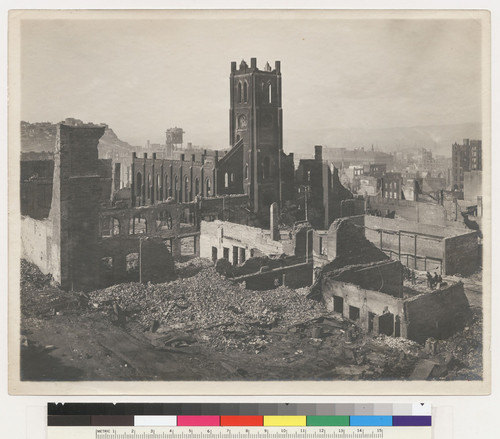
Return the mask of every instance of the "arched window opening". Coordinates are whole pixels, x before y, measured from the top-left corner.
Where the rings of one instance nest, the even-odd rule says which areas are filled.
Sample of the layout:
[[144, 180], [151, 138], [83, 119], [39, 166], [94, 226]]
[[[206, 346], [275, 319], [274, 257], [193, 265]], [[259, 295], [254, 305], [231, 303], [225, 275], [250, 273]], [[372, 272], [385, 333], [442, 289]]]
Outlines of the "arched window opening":
[[244, 173], [245, 179], [248, 179], [248, 164], [245, 165], [245, 169]]
[[241, 82], [239, 82], [237, 88], [237, 98], [239, 103], [243, 102], [242, 101], [242, 86]]
[[176, 174], [174, 182], [174, 197], [177, 202], [179, 198], [179, 197], [178, 176]]
[[157, 228], [158, 231], [165, 230], [171, 230], [172, 228], [172, 218], [169, 212], [167, 211], [162, 211], [157, 214], [156, 224]]
[[268, 103], [272, 103], [272, 86], [270, 82], [267, 87], [268, 91], [267, 89], [267, 95]]
[[151, 174], [148, 174], [148, 186], [147, 195], [148, 199], [151, 199], [151, 187], [152, 183]]
[[233, 183], [234, 181], [234, 173], [231, 173], [230, 176], [230, 182]]
[[211, 181], [208, 177], [206, 180], [206, 195], [207, 197], [211, 196]]
[[195, 182], [195, 196], [201, 195], [200, 194], [200, 181], [198, 177], [196, 177]]
[[248, 85], [246, 81], [243, 86], [243, 102], [245, 102], [245, 104], [248, 100]]
[[142, 174], [139, 172], [138, 171], [136, 178], [136, 183], [137, 195], [140, 196], [142, 195]]
[[164, 190], [164, 198], [167, 199], [170, 195], [169, 191], [170, 191], [168, 176], [168, 174], [165, 175]]
[[148, 232], [147, 227], [147, 222], [145, 218], [142, 218], [140, 214], [138, 214], [131, 218], [130, 222], [129, 233], [129, 234], [133, 235], [140, 234], [144, 234]]
[[156, 183], [156, 199], [159, 200], [160, 200], [160, 193], [161, 185], [160, 176], [161, 175], [157, 174]]
[[189, 178], [186, 176], [184, 180], [184, 201], [187, 202], [191, 201], [190, 198], [190, 191], [189, 182]]
[[229, 176], [227, 172], [225, 174], [224, 180], [225, 184], [225, 188], [228, 188], [229, 186]]
[[311, 171], [309, 171], [311, 170], [307, 171], [307, 182], [310, 182], [311, 180]]
[[101, 237], [105, 238], [114, 236], [118, 236], [120, 233], [120, 222], [117, 218], [111, 217], [105, 217], [107, 218], [103, 218], [101, 226]]

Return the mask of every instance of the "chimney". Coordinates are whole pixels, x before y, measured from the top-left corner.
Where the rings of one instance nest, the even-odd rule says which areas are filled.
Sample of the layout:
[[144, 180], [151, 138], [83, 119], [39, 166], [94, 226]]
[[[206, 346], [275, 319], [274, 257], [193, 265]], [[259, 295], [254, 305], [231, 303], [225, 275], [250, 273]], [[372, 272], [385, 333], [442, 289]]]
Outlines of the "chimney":
[[277, 74], [280, 74], [281, 72], [280, 68], [281, 66], [281, 62], [279, 61], [275, 61], [275, 69]]
[[256, 69], [257, 67], [257, 59], [255, 58], [251, 58], [251, 68]]
[[235, 62], [231, 62], [231, 72], [237, 71], [236, 70], [237, 63]]
[[322, 162], [322, 145], [315, 145], [315, 160], [318, 161]]

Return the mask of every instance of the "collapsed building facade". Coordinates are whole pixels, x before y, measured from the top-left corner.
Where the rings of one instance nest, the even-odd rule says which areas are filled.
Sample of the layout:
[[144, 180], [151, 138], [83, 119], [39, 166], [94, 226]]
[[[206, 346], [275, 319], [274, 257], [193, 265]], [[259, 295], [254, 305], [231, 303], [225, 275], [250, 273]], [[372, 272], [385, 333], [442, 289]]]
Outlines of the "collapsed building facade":
[[469, 306], [462, 283], [444, 283], [433, 289], [425, 287], [409, 287], [404, 284], [403, 265], [398, 261], [391, 260], [386, 254], [365, 238], [362, 227], [346, 218], [334, 221], [327, 232], [327, 256], [311, 290], [310, 297], [322, 301], [329, 310], [351, 320], [368, 333], [408, 338], [422, 343], [429, 338], [443, 339], [462, 329], [470, 314]]

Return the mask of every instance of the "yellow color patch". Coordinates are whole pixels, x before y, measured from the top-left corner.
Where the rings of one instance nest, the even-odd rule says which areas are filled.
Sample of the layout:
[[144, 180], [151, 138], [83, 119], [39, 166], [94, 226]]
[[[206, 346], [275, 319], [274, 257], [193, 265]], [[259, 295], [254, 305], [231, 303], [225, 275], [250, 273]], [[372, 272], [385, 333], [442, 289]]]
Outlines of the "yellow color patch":
[[306, 426], [306, 416], [264, 416], [263, 425], [266, 426]]

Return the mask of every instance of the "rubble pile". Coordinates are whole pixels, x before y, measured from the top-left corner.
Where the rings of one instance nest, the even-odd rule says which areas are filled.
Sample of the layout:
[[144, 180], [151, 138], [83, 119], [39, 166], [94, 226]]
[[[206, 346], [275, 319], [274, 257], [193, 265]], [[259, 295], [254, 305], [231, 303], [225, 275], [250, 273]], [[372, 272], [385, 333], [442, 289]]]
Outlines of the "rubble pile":
[[216, 332], [206, 336], [214, 342], [229, 347], [234, 344], [224, 340], [226, 333], [231, 339], [236, 332], [248, 333], [249, 328], [286, 328], [297, 323], [315, 318], [326, 313], [323, 306], [306, 298], [307, 289], [292, 290], [283, 286], [270, 291], [247, 291], [242, 285], [234, 284], [217, 273], [214, 268], [210, 267], [203, 270], [192, 277], [156, 285], [133, 283], [118, 285], [90, 293], [90, 303], [96, 308], [104, 308], [110, 310], [117, 306], [129, 319], [135, 320], [146, 330], [154, 327], [158, 328], [158, 332], [168, 332], [174, 330], [190, 331], [194, 330], [201, 334], [205, 329]]
[[85, 297], [76, 293], [69, 292], [65, 292], [59, 289], [53, 280], [52, 276], [43, 274], [39, 268], [25, 260], [21, 260], [21, 276], [20, 285], [21, 311], [24, 316], [29, 317], [44, 317], [57, 314], [61, 314], [70, 310], [75, 311], [84, 305]]

